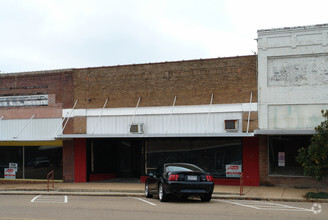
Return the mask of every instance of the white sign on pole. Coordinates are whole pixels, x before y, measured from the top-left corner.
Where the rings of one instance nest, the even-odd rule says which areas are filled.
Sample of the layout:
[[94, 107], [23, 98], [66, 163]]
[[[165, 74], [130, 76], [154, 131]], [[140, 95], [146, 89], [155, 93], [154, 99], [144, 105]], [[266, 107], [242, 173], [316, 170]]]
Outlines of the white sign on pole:
[[15, 169], [15, 172], [19, 171], [18, 170], [18, 163], [9, 163], [9, 168]]
[[240, 176], [242, 172], [242, 165], [237, 165], [229, 164], [231, 165], [226, 165], [226, 177], [240, 177]]
[[11, 168], [5, 168], [4, 171], [4, 178], [7, 179], [16, 179], [16, 173], [15, 169]]

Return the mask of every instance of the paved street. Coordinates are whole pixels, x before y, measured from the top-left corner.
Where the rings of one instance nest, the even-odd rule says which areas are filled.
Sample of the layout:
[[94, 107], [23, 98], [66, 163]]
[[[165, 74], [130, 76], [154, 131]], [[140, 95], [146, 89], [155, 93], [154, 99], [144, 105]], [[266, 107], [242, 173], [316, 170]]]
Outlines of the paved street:
[[311, 218], [316, 219], [326, 219], [328, 211], [328, 203], [284, 202], [253, 201], [247, 200], [226, 200], [214, 199], [208, 203], [199, 200], [173, 201], [166, 203], [162, 203], [155, 199], [147, 199], [140, 197], [118, 197], [96, 196], [76, 196], [54, 195], [0, 195], [0, 219], [20, 220], [24, 219], [28, 220], [53, 219], [183, 219], [267, 219], [307, 219]]

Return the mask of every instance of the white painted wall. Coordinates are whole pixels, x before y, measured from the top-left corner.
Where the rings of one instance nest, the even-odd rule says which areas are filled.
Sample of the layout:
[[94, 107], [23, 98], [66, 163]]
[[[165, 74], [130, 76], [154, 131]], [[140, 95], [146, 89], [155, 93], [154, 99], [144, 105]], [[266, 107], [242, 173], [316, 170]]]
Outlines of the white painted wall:
[[328, 109], [328, 24], [311, 26], [287, 28], [264, 30], [258, 30], [258, 103], [259, 125], [259, 130], [272, 129], [295, 129], [293, 130], [314, 129], [323, 119], [321, 116], [321, 109]]

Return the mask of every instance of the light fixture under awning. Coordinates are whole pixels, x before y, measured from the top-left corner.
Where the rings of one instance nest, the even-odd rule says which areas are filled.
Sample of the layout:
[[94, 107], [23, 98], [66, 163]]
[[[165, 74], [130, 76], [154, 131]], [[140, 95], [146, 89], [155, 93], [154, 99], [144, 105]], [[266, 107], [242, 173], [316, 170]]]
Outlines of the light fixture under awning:
[[276, 129], [261, 129], [259, 130], [255, 130], [254, 133], [256, 135], [312, 135], [316, 132], [314, 131], [316, 130], [312, 129], [304, 130], [306, 129], [300, 130]]

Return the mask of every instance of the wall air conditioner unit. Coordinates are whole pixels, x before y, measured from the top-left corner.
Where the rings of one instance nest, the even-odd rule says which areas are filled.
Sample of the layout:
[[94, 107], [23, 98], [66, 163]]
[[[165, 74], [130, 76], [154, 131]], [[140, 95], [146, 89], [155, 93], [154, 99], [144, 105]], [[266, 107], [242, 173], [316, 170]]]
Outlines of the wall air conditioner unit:
[[234, 132], [238, 131], [239, 127], [239, 120], [226, 120], [224, 121], [225, 129], [226, 131], [230, 132]]
[[143, 123], [140, 123], [136, 124], [130, 124], [130, 127], [129, 132], [132, 133], [136, 134], [140, 134], [144, 133], [144, 125]]

